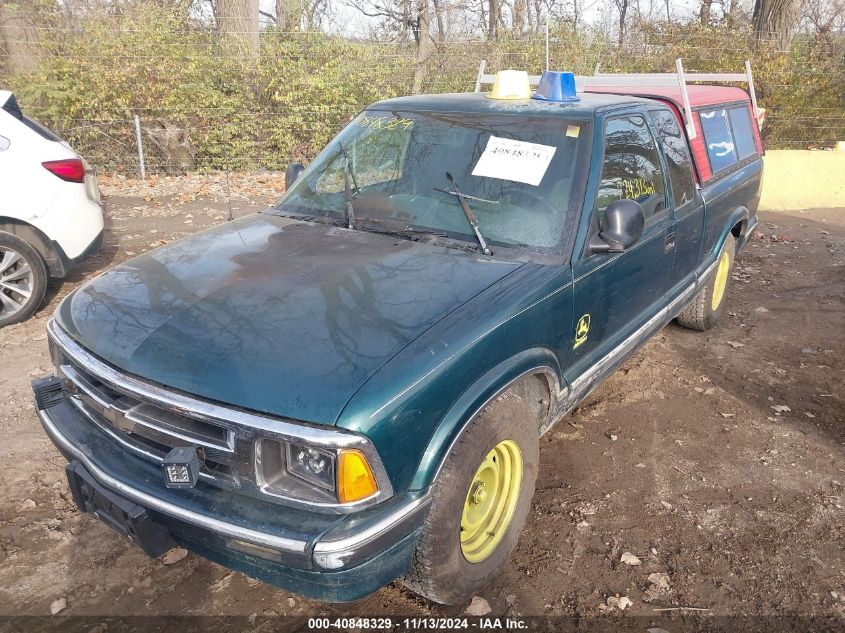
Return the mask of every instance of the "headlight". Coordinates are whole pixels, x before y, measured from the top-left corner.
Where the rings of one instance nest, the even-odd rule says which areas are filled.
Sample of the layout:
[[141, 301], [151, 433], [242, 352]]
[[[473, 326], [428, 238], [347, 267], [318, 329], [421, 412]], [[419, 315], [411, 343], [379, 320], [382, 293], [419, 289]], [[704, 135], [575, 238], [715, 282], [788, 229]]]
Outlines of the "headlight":
[[286, 465], [287, 471], [293, 475], [324, 489], [331, 491], [335, 490], [335, 465], [336, 455], [325, 451], [298, 444], [287, 443], [286, 447], [287, 451], [287, 461]]
[[299, 442], [289, 442], [272, 439], [260, 439], [256, 445], [256, 472], [258, 484], [265, 493], [300, 501], [324, 504], [351, 504], [369, 499], [378, 494], [380, 489], [372, 467], [363, 451], [352, 448], [330, 448], [313, 446]]

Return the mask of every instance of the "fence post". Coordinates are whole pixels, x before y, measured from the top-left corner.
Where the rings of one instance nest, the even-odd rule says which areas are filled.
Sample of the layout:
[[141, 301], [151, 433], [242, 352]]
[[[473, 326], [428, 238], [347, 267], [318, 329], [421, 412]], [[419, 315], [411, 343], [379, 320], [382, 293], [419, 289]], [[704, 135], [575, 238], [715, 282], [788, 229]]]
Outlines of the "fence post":
[[135, 128], [139, 162], [141, 179], [145, 181], [145, 166], [140, 121], [139, 116], [135, 113], [134, 118]]

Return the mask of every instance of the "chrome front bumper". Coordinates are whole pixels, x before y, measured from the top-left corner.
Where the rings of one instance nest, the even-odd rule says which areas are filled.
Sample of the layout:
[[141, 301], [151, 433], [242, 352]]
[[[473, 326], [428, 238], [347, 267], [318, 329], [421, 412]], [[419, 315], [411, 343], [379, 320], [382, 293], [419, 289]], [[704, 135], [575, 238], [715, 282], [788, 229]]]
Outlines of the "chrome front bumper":
[[219, 520], [213, 517], [198, 513], [168, 502], [137, 489], [110, 475], [103, 470], [82, 450], [73, 444], [60, 430], [49, 409], [38, 410], [39, 418], [48, 436], [61, 451], [82, 463], [85, 467], [101, 484], [140, 505], [229, 537], [244, 540], [283, 551], [298, 553], [304, 553], [308, 544], [304, 541], [260, 532]]
[[[227, 543], [229, 539], [248, 543], [277, 552], [282, 563], [289, 567], [329, 574], [361, 565], [418, 533], [427, 513], [431, 499], [427, 493], [398, 495], [378, 506], [347, 515], [325, 515], [256, 501], [233, 492], [220, 491], [212, 486], [186, 490], [167, 489], [156, 467], [128, 453], [81, 414], [63, 394], [38, 409], [38, 416], [47, 435], [68, 460], [77, 460], [102, 486], [150, 511], [177, 522], [182, 526], [218, 536], [220, 543]], [[32, 381], [36, 393], [40, 386], [54, 378]]]

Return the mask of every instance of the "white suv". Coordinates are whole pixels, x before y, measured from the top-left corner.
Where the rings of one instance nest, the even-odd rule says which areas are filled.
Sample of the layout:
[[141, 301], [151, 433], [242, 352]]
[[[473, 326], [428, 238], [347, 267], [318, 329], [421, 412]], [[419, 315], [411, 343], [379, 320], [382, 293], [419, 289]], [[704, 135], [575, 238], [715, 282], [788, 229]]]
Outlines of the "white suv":
[[99, 249], [104, 225], [103, 209], [95, 176], [86, 162], [76, 154], [66, 142], [22, 113], [13, 94], [0, 89], [0, 327], [26, 319], [38, 309], [44, 297], [48, 278], [64, 278], [75, 262]]

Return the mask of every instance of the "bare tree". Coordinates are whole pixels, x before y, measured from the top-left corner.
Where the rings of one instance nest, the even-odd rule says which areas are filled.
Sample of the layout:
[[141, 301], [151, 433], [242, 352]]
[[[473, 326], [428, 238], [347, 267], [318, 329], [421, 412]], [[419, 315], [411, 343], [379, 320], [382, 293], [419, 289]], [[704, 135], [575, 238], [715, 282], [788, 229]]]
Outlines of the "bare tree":
[[412, 33], [414, 24], [412, 5], [412, 0], [399, 0], [401, 15], [399, 26], [401, 36], [403, 41], [407, 41], [409, 33]]
[[[713, 0], [701, 0], [701, 3], [699, 13], [699, 19], [702, 25], [708, 25], [710, 21], [711, 16], [711, 12]], [[667, 4], [667, 13], [668, 11], [668, 2]]]
[[300, 3], [293, 0], [275, 0], [275, 18], [276, 26], [279, 31], [298, 30], [300, 23], [300, 18], [299, 11]]
[[234, 45], [236, 49], [244, 51], [253, 57], [257, 57], [259, 50], [259, 0], [215, 0], [214, 5], [215, 17], [218, 31], [227, 40], [230, 45]]
[[417, 0], [416, 5], [417, 16], [414, 32], [417, 51], [412, 91], [415, 95], [421, 92], [426, 73], [427, 63], [434, 51], [434, 44], [431, 37], [430, 28], [431, 13], [428, 0]]
[[319, 28], [327, 8], [328, 8], [328, 0], [300, 0], [302, 17], [304, 21], [304, 28], [307, 30], [315, 30]]
[[[416, 53], [413, 82], [413, 93], [420, 93], [427, 73], [427, 64], [437, 48], [431, 33], [432, 27], [432, 7], [436, 0], [347, 0], [347, 4], [369, 17], [381, 18], [389, 30], [394, 31], [402, 42], [408, 33], [413, 35]], [[445, 36], [445, 25], [438, 24], [438, 34]]]
[[513, 10], [512, 23], [514, 31], [518, 33], [524, 33], [527, 19], [527, 15], [529, 7], [528, 0], [513, 0]]
[[488, 37], [494, 39], [498, 37], [498, 30], [501, 18], [501, 7], [500, 0], [488, 0]]
[[804, 16], [808, 26], [822, 38], [829, 41], [834, 36], [845, 34], [845, 0], [806, 0]]
[[405, 43], [415, 31], [417, 22], [416, 13], [416, 6], [412, 3], [416, 0], [345, 0], [344, 4], [357, 10], [367, 17], [378, 18], [386, 30], [395, 36], [400, 41]]
[[613, 0], [616, 6], [619, 14], [618, 44], [621, 48], [624, 42], [626, 20], [630, 4], [630, 0]]
[[437, 28], [438, 42], [444, 42], [446, 38], [446, 33], [444, 21], [444, 8], [442, 0], [433, 0], [433, 6]]
[[802, 15], [804, 0], [755, 0], [753, 16], [753, 24], [755, 39], [759, 42], [766, 40], [772, 40], [783, 50], [787, 49], [791, 42]]
[[11, 4], [0, 0], [0, 42], [5, 50], [9, 71], [16, 74], [32, 71], [38, 66], [38, 35], [35, 24], [31, 21], [27, 11], [21, 11], [19, 3]]
[[739, 0], [723, 0], [723, 8], [725, 24], [730, 27], [734, 27], [747, 19], [748, 16], [744, 15], [743, 9]]
[[298, 31], [302, 29], [309, 31], [320, 29], [326, 14], [329, 4], [328, 0], [275, 0], [275, 14], [268, 13], [260, 10], [259, 14], [275, 23], [277, 30], [282, 32], [287, 31]]

